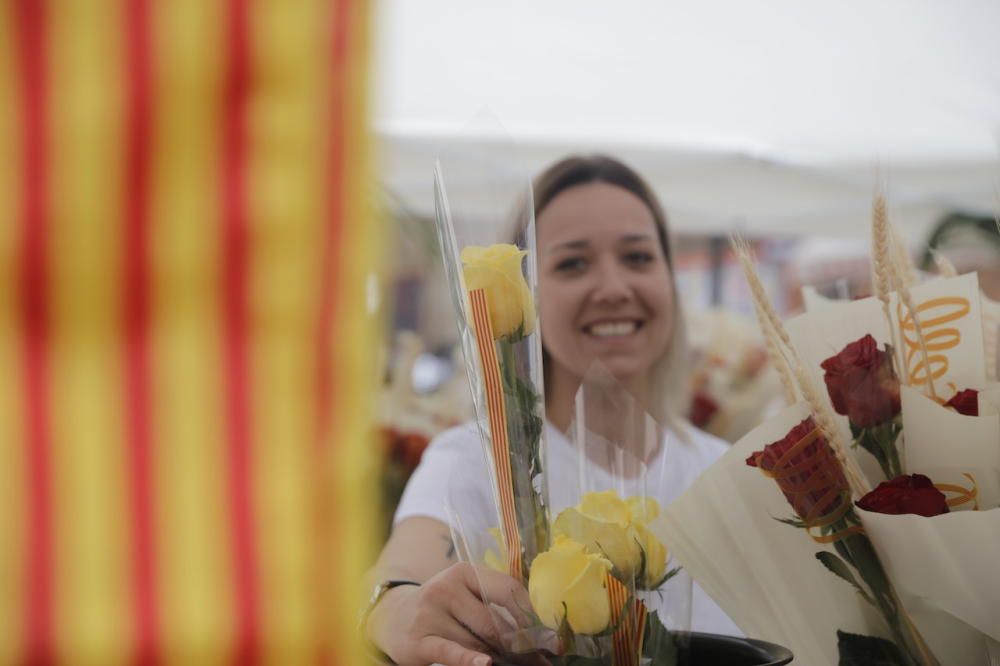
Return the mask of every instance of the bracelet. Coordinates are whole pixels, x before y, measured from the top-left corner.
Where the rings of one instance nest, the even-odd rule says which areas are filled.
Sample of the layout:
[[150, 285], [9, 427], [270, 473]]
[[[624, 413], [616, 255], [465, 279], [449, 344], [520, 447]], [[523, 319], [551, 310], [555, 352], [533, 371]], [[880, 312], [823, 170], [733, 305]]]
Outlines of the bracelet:
[[384, 652], [377, 648], [368, 636], [367, 625], [370, 614], [388, 591], [396, 587], [407, 585], [420, 586], [419, 582], [408, 580], [390, 579], [376, 585], [366, 607], [363, 612], [360, 619], [359, 628], [367, 646], [369, 654], [373, 659], [377, 659], [379, 663], [395, 663]]

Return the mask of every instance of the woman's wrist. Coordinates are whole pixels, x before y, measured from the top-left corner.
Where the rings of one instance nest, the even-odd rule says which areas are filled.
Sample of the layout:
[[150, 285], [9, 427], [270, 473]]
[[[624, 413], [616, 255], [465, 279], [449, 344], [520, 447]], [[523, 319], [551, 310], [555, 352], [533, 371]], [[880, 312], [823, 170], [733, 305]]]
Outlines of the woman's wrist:
[[362, 628], [363, 634], [371, 648], [387, 661], [389, 661], [386, 648], [381, 639], [384, 632], [380, 631], [395, 615], [400, 602], [409, 593], [413, 593], [420, 584], [414, 581], [407, 581], [393, 580], [382, 584], [386, 588], [376, 593], [377, 598], [373, 598], [366, 612]]

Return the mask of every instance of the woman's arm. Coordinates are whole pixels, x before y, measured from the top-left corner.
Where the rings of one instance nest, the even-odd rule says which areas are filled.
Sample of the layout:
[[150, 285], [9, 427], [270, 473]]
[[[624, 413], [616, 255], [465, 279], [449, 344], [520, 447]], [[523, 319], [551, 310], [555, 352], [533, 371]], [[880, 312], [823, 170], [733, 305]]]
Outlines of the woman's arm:
[[370, 576], [373, 583], [393, 579], [413, 580], [423, 584], [419, 586], [399, 586], [387, 591], [369, 615], [366, 629], [371, 640], [397, 663], [406, 666], [421, 666], [438, 663], [448, 666], [486, 666], [492, 662], [488, 654], [499, 642], [499, 634], [492, 615], [486, 608], [483, 599], [505, 606], [515, 619], [525, 621], [520, 608], [530, 608], [526, 590], [512, 578], [494, 571], [458, 562], [448, 526], [437, 520], [424, 517], [410, 517], [397, 524]]
[[388, 579], [404, 579], [424, 582], [434, 575], [457, 561], [455, 550], [448, 526], [438, 520], [427, 517], [415, 516], [403, 520], [393, 527], [392, 533], [372, 571], [376, 581]]

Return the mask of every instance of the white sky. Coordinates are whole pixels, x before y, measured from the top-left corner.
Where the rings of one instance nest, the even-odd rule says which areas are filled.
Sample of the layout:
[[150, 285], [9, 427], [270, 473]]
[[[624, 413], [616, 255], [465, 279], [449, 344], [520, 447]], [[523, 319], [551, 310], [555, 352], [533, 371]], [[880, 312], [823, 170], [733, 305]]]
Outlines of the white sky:
[[946, 211], [958, 208], [983, 212], [995, 205], [1000, 177], [1000, 0], [692, 0], [688, 2], [617, 0], [379, 0], [375, 19], [375, 127], [380, 139], [382, 181], [420, 213], [432, 213], [430, 174], [434, 159], [448, 156], [449, 196], [481, 214], [497, 206], [477, 194], [475, 165], [488, 162], [490, 185], [507, 178], [509, 187], [564, 153], [597, 148], [621, 156], [644, 173], [664, 199], [676, 229], [689, 231], [783, 233], [855, 236], [865, 233], [877, 168], [883, 168], [897, 222], [916, 240]]
[[446, 135], [463, 132], [474, 114], [487, 107], [517, 140], [590, 140], [745, 151], [812, 161], [835, 159], [962, 159], [995, 157], [1000, 126], [1000, 0], [757, 0], [678, 2], [583, 0], [383, 0], [376, 10], [376, 127], [393, 135]]

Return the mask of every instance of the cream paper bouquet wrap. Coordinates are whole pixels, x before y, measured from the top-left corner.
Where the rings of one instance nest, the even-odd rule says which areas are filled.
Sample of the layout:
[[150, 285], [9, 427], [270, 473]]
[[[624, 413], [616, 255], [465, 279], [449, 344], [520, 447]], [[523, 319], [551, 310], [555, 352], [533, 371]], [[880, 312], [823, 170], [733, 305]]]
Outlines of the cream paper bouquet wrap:
[[[668, 544], [678, 559], [746, 632], [788, 645], [803, 663], [839, 663], [836, 630], [886, 636], [885, 626], [851, 585], [826, 571], [814, 555], [831, 547], [813, 541], [775, 519], [788, 518], [787, 506], [774, 482], [744, 465], [746, 456], [783, 436], [797, 420], [810, 413], [826, 414], [831, 435], [855, 446], [845, 449], [869, 490], [887, 479], [895, 455], [900, 473], [928, 475], [946, 497], [952, 512], [934, 517], [883, 514], [854, 508], [908, 618], [935, 661], [945, 666], [988, 664], [991, 654], [1000, 657], [1000, 500], [1000, 392], [987, 368], [990, 329], [983, 321], [984, 302], [974, 274], [933, 279], [918, 285], [897, 252], [884, 244], [886, 222], [876, 210], [875, 267], [895, 266], [876, 275], [878, 296], [848, 303], [809, 298], [809, 312], [785, 323], [778, 321], [760, 289], [755, 289], [762, 326], [770, 330], [771, 356], [783, 364], [787, 398], [796, 404], [745, 437], [668, 510]], [[899, 384], [894, 417], [872, 428], [859, 426], [837, 410], [823, 365], [868, 335], [874, 338], [879, 353], [889, 358]], [[943, 405], [965, 388], [978, 390], [978, 416], [963, 415]], [[881, 445], [893, 454], [878, 460], [879, 448], [866, 433], [882, 432]]]
[[[908, 515], [884, 515], [858, 509], [866, 530], [914, 622], [943, 664], [986, 663], [984, 655], [1000, 640], [1000, 577], [995, 570], [1000, 559], [1000, 413], [996, 406], [997, 384], [988, 381], [985, 341], [988, 330], [983, 324], [980, 293], [975, 273], [944, 279], [933, 279], [910, 290], [919, 315], [930, 361], [937, 400], [929, 396], [919, 345], [910, 319], [896, 294], [891, 302], [892, 328], [897, 340], [897, 366], [910, 371], [900, 389], [902, 436], [898, 443], [907, 472], [924, 474], [940, 485], [976, 492], [975, 499], [953, 507], [951, 514], [932, 518]], [[894, 338], [876, 297], [852, 302], [814, 302], [809, 312], [786, 323], [792, 341], [817, 383], [822, 381], [821, 361], [867, 332], [886, 342]], [[940, 401], [967, 387], [979, 390], [979, 416], [962, 415], [941, 405]], [[864, 450], [853, 451], [872, 479], [880, 481], [878, 467]], [[838, 424], [848, 433], [847, 417], [839, 417]]]

